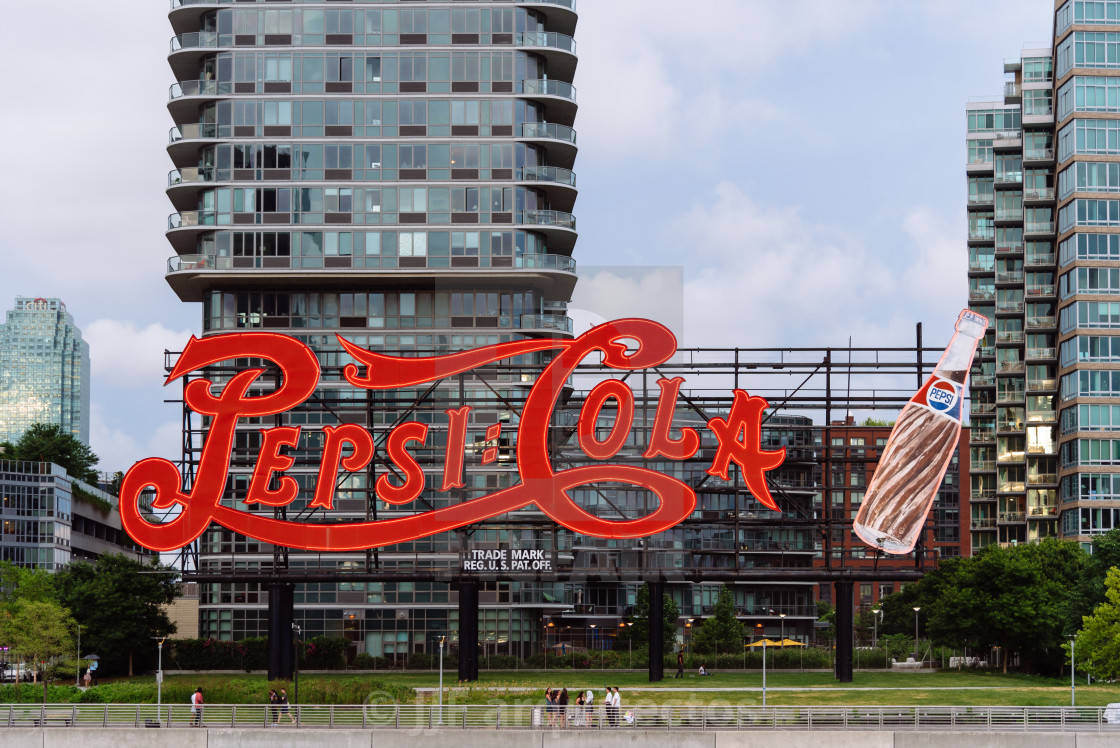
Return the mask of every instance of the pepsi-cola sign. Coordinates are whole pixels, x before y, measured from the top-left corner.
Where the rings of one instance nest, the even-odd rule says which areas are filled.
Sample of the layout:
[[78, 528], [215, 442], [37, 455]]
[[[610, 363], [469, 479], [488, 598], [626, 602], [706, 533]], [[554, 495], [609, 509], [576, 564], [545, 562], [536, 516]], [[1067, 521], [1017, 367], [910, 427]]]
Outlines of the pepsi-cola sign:
[[[576, 338], [514, 341], [437, 357], [395, 357], [364, 349], [339, 336], [340, 343], [355, 362], [344, 367], [345, 381], [359, 389], [388, 390], [433, 382], [523, 354], [549, 350], [557, 352], [527, 394], [517, 427], [515, 456], [519, 482], [507, 488], [447, 507], [383, 520], [329, 524], [288, 521], [222, 506], [238, 420], [275, 415], [298, 407], [313, 395], [320, 380], [320, 365], [313, 351], [298, 339], [277, 333], [249, 332], [191, 338], [168, 377], [167, 383], [221, 362], [239, 359], [266, 359], [280, 368], [281, 383], [267, 394], [249, 396], [250, 388], [267, 387], [261, 366], [239, 370], [215, 393], [213, 382], [203, 377], [187, 382], [183, 400], [191, 410], [211, 419], [190, 492], [184, 491], [177, 466], [164, 458], [148, 458], [133, 465], [121, 484], [120, 509], [124, 530], [140, 545], [159, 552], [181, 548], [199, 537], [212, 522], [267, 544], [318, 551], [355, 551], [391, 545], [444, 532], [533, 505], [561, 526], [584, 535], [605, 538], [646, 537], [671, 528], [689, 516], [696, 507], [695, 490], [677, 478], [640, 466], [609, 463], [622, 449], [634, 424], [635, 400], [629, 386], [619, 379], [602, 380], [586, 395], [576, 429], [580, 449], [595, 463], [556, 471], [550, 459], [547, 433], [564, 384], [586, 357], [599, 352], [606, 367], [620, 371], [647, 369], [665, 363], [676, 351], [676, 339], [666, 327], [645, 319], [623, 319], [596, 327]], [[731, 461], [737, 464], [753, 497], [778, 512], [764, 475], [782, 464], [786, 451], [761, 449], [761, 420], [767, 401], [736, 389], [729, 414], [706, 422], [718, 443], [708, 474], [727, 479]], [[302, 426], [261, 428], [261, 445], [243, 504], [283, 507], [297, 500], [298, 484], [285, 473], [295, 462], [285, 451], [298, 443]], [[324, 445], [311, 507], [330, 511], [339, 472], [365, 470], [375, 455], [374, 435], [357, 424], [323, 427]], [[404, 480], [382, 473], [374, 483], [378, 499], [394, 507], [411, 503], [428, 487], [428, 478], [408, 447], [427, 442], [428, 425], [413, 420], [395, 426], [385, 442], [385, 453]], [[660, 506], [645, 517], [614, 521], [595, 516], [577, 505], [568, 493], [576, 488], [601, 483], [626, 483], [655, 493]], [[695, 456], [701, 443], [697, 429], [683, 428], [673, 437], [672, 424], [683, 377], [658, 379], [660, 394], [645, 457], [682, 461]], [[448, 410], [448, 436], [439, 493], [463, 487], [469, 407]], [[154, 489], [154, 509], [180, 509], [172, 519], [152, 522], [140, 512], [141, 493]], [[480, 464], [495, 462], [502, 423], [490, 426]], [[600, 440], [595, 430], [599, 415], [609, 400], [614, 400], [614, 421], [610, 433]]]

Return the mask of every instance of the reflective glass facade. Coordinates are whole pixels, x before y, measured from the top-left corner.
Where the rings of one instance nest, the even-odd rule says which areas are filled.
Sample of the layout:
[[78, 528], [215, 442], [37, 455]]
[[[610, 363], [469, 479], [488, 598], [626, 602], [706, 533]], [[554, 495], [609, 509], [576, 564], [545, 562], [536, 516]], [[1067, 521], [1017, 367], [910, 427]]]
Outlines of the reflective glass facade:
[[[1025, 50], [1020, 61], [1005, 63], [1005, 96], [1001, 101], [969, 105], [969, 118], [970, 306], [996, 317], [994, 336], [984, 342], [972, 377], [972, 545], [975, 549], [992, 542], [1030, 542], [1051, 534], [1088, 543], [1093, 535], [1112, 529], [1112, 476], [1120, 446], [1109, 434], [1117, 429], [1110, 404], [1120, 393], [1120, 309], [1113, 300], [1120, 291], [1120, 147], [1120, 64], [1117, 60], [1120, 2], [1069, 0], [1057, 7], [1053, 56], [1046, 50]], [[991, 162], [973, 156], [984, 133], [973, 127], [979, 109], [1020, 113], [1020, 127], [992, 136]], [[1049, 96], [1053, 113], [1035, 107]], [[991, 215], [991, 237], [983, 232]]]
[[89, 443], [90, 397], [90, 367], [89, 350], [64, 303], [54, 298], [17, 298], [13, 309], [7, 311], [5, 324], [0, 325], [0, 441], [17, 441], [30, 426], [36, 423], [56, 424], [85, 444]]

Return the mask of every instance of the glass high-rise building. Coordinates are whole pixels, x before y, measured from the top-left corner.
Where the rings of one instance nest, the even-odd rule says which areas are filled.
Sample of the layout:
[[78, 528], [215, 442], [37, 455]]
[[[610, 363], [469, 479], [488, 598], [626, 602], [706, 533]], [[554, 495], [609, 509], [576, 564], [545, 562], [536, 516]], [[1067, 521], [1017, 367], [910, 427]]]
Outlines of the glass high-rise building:
[[55, 424], [85, 444], [89, 443], [90, 413], [90, 367], [89, 348], [64, 303], [56, 298], [21, 298], [16, 299], [14, 308], [7, 311], [5, 322], [0, 325], [0, 441], [17, 441], [28, 428], [37, 423]]
[[[350, 407], [356, 392], [339, 375], [347, 360], [334, 334], [368, 348], [390, 352], [443, 353], [511, 340], [572, 335], [565, 307], [575, 283], [576, 179], [574, 0], [399, 2], [394, 0], [227, 2], [174, 0], [169, 16], [174, 33], [169, 60], [172, 69], [169, 197], [174, 206], [166, 234], [175, 253], [168, 263], [167, 280], [183, 301], [201, 302], [203, 335], [262, 328], [296, 336], [314, 348], [325, 366], [321, 387], [307, 407], [283, 417], [285, 425], [305, 425], [290, 474], [300, 483], [299, 499], [286, 512], [316, 522], [309, 502], [321, 453], [321, 426], [339, 422], [339, 407]], [[456, 616], [454, 587], [422, 582], [299, 584], [295, 590], [296, 615], [308, 633], [346, 634], [379, 656], [425, 650]], [[431, 454], [442, 453], [450, 406], [472, 402], [469, 442], [481, 442], [494, 422], [514, 423], [525, 385], [504, 375], [485, 383], [469, 377], [430, 391], [420, 388], [371, 395], [361, 411], [344, 417], [367, 427], [380, 441], [402, 413], [429, 423]], [[213, 528], [200, 539], [199, 571], [287, 568], [408, 569], [419, 563], [455, 567], [464, 537], [453, 532], [368, 553], [332, 554], [330, 559], [278, 549]], [[516, 646], [538, 638], [541, 611], [565, 606], [554, 584], [503, 584], [481, 590], [480, 634]], [[213, 584], [201, 588], [201, 636], [262, 636], [267, 630], [267, 594], [253, 584]], [[504, 458], [489, 468], [467, 461], [468, 484], [454, 495], [426, 490], [416, 511], [468, 499], [508, 484], [511, 469]], [[376, 501], [370, 472], [349, 476], [337, 494], [336, 509], [350, 519], [382, 518], [401, 513]], [[554, 552], [571, 534], [499, 523], [471, 534], [471, 543], [517, 542]], [[243, 497], [260, 443], [259, 424], [242, 424], [225, 501], [231, 505]], [[196, 419], [187, 431], [188, 461], [196, 458], [204, 424]], [[530, 607], [510, 608], [512, 598]]]
[[1002, 99], [968, 105], [969, 306], [995, 319], [994, 329], [983, 344], [972, 377], [972, 549], [992, 543], [1030, 542], [1052, 535], [1085, 543], [1120, 524], [1120, 367], [1120, 166], [1120, 0], [1069, 0], [1056, 3], [1053, 47], [1023, 51], [1019, 59], [1005, 62], [1006, 80]]

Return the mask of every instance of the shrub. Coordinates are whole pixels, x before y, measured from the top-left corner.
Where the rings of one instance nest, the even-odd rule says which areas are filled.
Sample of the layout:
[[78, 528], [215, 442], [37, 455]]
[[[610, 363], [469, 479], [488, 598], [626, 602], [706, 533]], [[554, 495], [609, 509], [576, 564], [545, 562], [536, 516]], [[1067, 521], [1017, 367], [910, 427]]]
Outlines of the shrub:
[[346, 657], [350, 644], [347, 639], [336, 637], [314, 637], [301, 643], [300, 650], [300, 668], [324, 670], [345, 669], [346, 665]]
[[408, 656], [406, 668], [414, 670], [430, 670], [437, 666], [438, 662], [438, 654], [422, 653], [413, 653]]
[[480, 659], [479, 667], [483, 669], [506, 670], [518, 669], [520, 662], [516, 656], [498, 654]]

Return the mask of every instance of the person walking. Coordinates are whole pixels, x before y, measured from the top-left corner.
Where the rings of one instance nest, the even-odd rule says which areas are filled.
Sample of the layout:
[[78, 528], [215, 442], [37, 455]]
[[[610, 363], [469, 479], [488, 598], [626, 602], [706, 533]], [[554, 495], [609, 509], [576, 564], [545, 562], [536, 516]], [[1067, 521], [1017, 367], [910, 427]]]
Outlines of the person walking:
[[554, 706], [554, 700], [553, 689], [547, 686], [544, 693], [545, 705], [546, 724], [549, 728], [554, 726], [554, 718], [553, 714]]
[[620, 715], [622, 714], [621, 709], [621, 697], [618, 688], [614, 687], [613, 691], [614, 701], [614, 725], [618, 727]]
[[270, 725], [274, 725], [278, 723], [278, 706], [279, 698], [275, 689], [270, 689], [269, 693], [270, 715], [271, 713]]
[[563, 728], [567, 728], [567, 709], [569, 702], [568, 690], [563, 688], [557, 700], [558, 708], [558, 713], [559, 727]]
[[585, 723], [589, 726], [594, 726], [595, 723], [593, 706], [594, 698], [594, 694], [592, 690], [588, 689], [585, 695], [584, 703], [585, 707]]
[[586, 698], [584, 692], [579, 692], [576, 699], [574, 714], [574, 726], [579, 727], [585, 726], [585, 710]]
[[198, 687], [191, 698], [192, 727], [201, 727], [202, 722], [204, 698], [202, 688]]
[[684, 672], [684, 664], [683, 651], [678, 651], [677, 658], [677, 672], [674, 678], [683, 678]]
[[607, 722], [608, 726], [612, 727], [617, 724], [617, 711], [615, 705], [615, 696], [611, 687], [608, 687], [604, 702]]
[[[280, 716], [287, 716], [292, 724], [296, 724], [295, 719], [289, 711], [289, 699], [285, 688], [281, 688], [277, 703], [278, 703], [280, 711]], [[278, 715], [276, 722], [276, 724], [279, 724], [280, 719]]]

